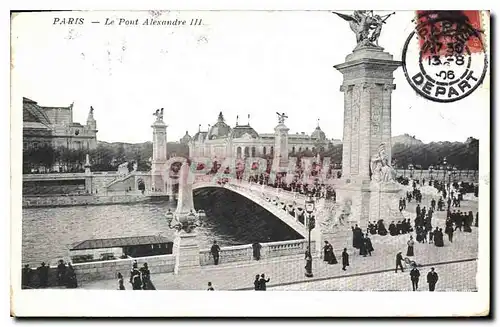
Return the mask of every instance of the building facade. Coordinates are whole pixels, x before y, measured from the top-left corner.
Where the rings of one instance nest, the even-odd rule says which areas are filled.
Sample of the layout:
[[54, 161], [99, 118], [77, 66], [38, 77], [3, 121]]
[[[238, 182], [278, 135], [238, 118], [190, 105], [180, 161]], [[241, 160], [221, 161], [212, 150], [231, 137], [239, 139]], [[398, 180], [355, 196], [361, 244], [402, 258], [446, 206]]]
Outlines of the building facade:
[[[189, 157], [206, 157], [214, 159], [221, 159], [232, 157], [240, 158], [253, 157], [264, 157], [268, 156], [273, 157], [276, 145], [276, 133], [259, 133], [252, 128], [250, 124], [242, 125], [237, 124], [231, 128], [225, 121], [222, 112], [220, 112], [216, 123], [206, 131], [201, 131], [201, 128], [192, 138], [186, 131], [186, 135], [180, 140], [189, 144]], [[311, 135], [303, 133], [288, 134], [288, 141], [287, 143], [288, 151], [292, 156], [303, 151], [309, 150], [313, 152], [321, 152], [326, 150], [329, 144], [336, 143], [336, 140], [328, 140], [318, 124], [318, 125]]]
[[23, 149], [37, 148], [44, 146], [51, 146], [55, 148], [61, 147], [78, 150], [89, 150], [97, 148], [97, 126], [93, 114], [94, 108], [90, 108], [87, 120], [86, 125], [73, 121], [73, 104], [67, 107], [46, 107], [38, 105], [38, 103], [28, 98], [23, 98]]

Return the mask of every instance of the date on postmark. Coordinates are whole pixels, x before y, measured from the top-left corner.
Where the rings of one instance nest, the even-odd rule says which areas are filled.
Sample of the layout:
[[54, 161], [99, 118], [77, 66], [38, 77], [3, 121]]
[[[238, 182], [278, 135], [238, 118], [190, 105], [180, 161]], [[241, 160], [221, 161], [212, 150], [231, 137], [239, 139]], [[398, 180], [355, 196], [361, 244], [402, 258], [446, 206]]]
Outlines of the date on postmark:
[[402, 60], [405, 77], [414, 90], [420, 95], [427, 99], [438, 102], [453, 102], [464, 98], [471, 94], [480, 86], [484, 79], [487, 71], [488, 63], [487, 53], [484, 44], [484, 33], [481, 27], [481, 11], [417, 11], [416, 26], [405, 42], [402, 53]]

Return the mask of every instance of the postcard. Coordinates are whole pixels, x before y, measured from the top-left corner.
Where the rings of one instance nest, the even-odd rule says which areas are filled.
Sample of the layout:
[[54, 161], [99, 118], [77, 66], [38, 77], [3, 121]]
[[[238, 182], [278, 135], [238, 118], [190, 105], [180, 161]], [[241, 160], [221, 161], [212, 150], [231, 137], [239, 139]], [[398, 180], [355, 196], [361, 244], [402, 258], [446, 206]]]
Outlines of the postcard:
[[490, 192], [490, 13], [486, 11], [395, 11], [331, 10], [30, 11], [11, 12], [11, 144], [12, 212], [11, 311], [13, 316], [166, 316], [170, 317], [215, 316], [480, 316], [489, 315], [490, 277]]

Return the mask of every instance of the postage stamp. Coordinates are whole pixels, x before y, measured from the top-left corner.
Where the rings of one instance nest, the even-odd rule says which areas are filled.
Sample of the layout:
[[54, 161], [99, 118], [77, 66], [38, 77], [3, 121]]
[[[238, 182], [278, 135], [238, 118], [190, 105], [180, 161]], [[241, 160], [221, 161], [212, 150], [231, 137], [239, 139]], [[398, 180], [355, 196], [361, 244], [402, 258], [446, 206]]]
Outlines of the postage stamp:
[[[489, 12], [477, 11], [418, 11], [330, 10], [249, 10], [28, 11], [11, 13], [11, 146], [12, 210], [11, 313], [16, 316], [481, 316], [489, 314], [489, 179], [490, 167]], [[369, 305], [359, 311], [360, 297]], [[255, 311], [255, 303], [265, 304]]]
[[485, 47], [483, 24], [483, 15], [478, 11], [417, 11], [415, 31], [410, 34], [404, 46], [402, 59], [405, 76], [410, 84], [417, 93], [429, 100], [440, 102], [453, 102], [465, 98], [477, 89], [485, 78], [488, 65], [488, 58]]

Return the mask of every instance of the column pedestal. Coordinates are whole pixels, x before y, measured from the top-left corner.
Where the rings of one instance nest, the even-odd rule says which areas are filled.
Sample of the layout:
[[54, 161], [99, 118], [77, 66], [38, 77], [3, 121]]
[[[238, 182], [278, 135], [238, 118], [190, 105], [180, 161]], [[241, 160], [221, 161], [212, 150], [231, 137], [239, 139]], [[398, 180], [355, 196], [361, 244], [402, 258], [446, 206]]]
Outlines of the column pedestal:
[[175, 264], [174, 273], [177, 274], [187, 271], [195, 271], [201, 269], [200, 262], [200, 250], [197, 239], [197, 233], [193, 232], [191, 233], [187, 233], [182, 230], [176, 233], [173, 246], [173, 253], [176, 259]]
[[387, 212], [392, 205], [394, 194], [399, 192], [392, 186], [383, 185], [372, 182], [371, 159], [380, 154], [381, 149], [385, 149], [385, 157], [389, 166], [391, 162], [391, 98], [392, 92], [395, 88], [393, 73], [402, 63], [394, 60], [393, 56], [386, 52], [380, 47], [360, 47], [347, 56], [345, 62], [334, 67], [344, 75], [341, 90], [344, 94], [344, 118], [343, 141], [342, 170], [342, 181], [338, 188], [337, 201], [343, 206], [350, 209], [351, 213], [347, 216], [346, 223], [357, 224], [363, 229], [369, 221], [382, 219], [386, 221], [396, 214]]

